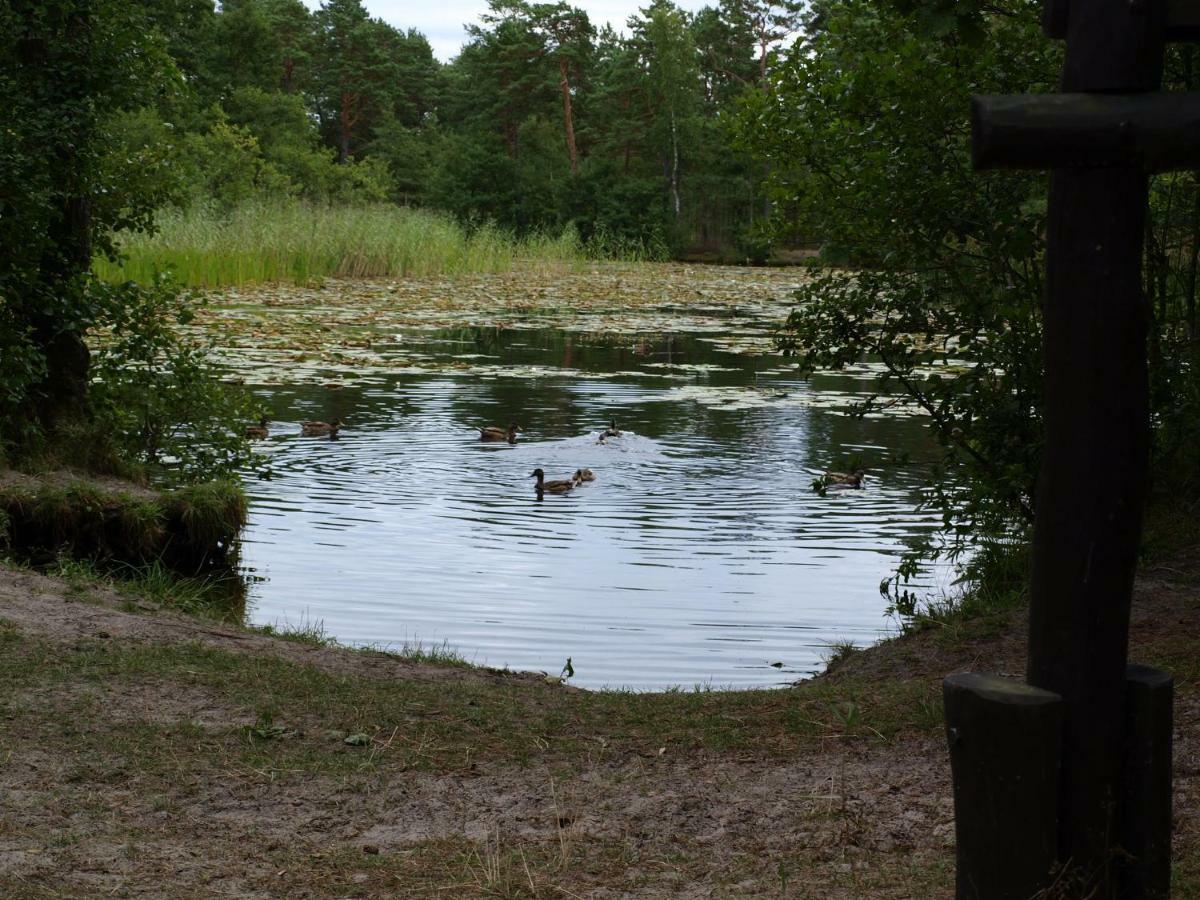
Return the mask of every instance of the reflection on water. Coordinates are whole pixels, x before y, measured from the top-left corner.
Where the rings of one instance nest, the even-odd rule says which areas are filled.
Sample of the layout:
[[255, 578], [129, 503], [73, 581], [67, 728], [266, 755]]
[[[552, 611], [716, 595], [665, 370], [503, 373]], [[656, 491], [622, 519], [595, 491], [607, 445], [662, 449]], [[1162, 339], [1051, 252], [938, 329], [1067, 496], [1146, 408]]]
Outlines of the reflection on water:
[[[475, 663], [557, 673], [570, 655], [579, 685], [660, 689], [674, 685], [752, 686], [780, 684], [817, 670], [832, 641], [873, 642], [888, 625], [877, 586], [891, 571], [904, 542], [933, 525], [913, 512], [917, 476], [882, 466], [897, 451], [928, 453], [923, 423], [908, 417], [855, 421], [816, 402], [828, 393], [862, 390], [862, 379], [827, 376], [803, 383], [776, 358], [727, 354], [692, 336], [610, 339], [558, 331], [457, 330], [396, 335], [433, 357], [471, 359], [472, 374], [399, 375], [337, 390], [317, 387], [273, 388], [267, 397], [276, 421], [263, 448], [271, 457], [272, 478], [251, 484], [252, 513], [242, 560], [253, 576], [248, 612], [253, 622], [296, 625], [317, 622], [343, 643], [395, 646], [416, 640], [452, 646]], [[817, 497], [809, 487], [815, 475], [846, 460], [859, 453], [870, 474], [866, 488]], [[588, 466], [599, 477], [567, 495], [537, 498], [529, 473], [540, 466], [551, 480]], [[299, 438], [299, 420], [337, 418], [347, 423], [339, 441]], [[516, 445], [479, 443], [478, 425], [522, 424], [524, 438]], [[599, 445], [595, 435], [612, 416], [626, 434]], [[478, 375], [480, 362], [495, 363], [494, 375]], [[559, 376], [542, 375], [549, 365], [571, 370]]]

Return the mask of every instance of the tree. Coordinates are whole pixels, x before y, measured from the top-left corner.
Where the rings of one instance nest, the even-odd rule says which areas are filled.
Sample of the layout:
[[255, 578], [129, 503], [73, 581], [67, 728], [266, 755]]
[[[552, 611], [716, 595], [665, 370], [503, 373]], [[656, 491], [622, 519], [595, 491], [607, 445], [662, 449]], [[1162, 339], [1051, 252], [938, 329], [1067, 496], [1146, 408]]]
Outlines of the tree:
[[1040, 435], [1040, 311], [1045, 183], [1040, 175], [982, 177], [970, 170], [968, 103], [970, 93], [1024, 93], [1054, 85], [1058, 51], [1041, 39], [1031, 5], [1018, 0], [993, 5], [982, 42], [968, 44], [960, 33], [933, 34], [919, 14], [861, 0], [823, 3], [820, 20], [788, 52], [774, 76], [773, 93], [744, 108], [741, 142], [771, 162], [770, 191], [791, 213], [787, 226], [824, 241], [823, 255], [829, 263], [857, 269], [857, 275], [829, 269], [800, 292], [787, 343], [813, 367], [839, 367], [868, 355], [882, 361], [891, 387], [925, 413], [946, 451], [943, 469], [932, 478], [930, 498], [960, 549], [968, 539], [1010, 539], [1023, 533], [1031, 517]]
[[371, 19], [360, 0], [327, 0], [315, 14], [317, 67], [315, 86], [317, 112], [343, 163], [352, 159], [371, 139], [375, 124], [390, 114], [406, 124], [416, 124], [433, 108], [437, 77], [437, 65], [427, 40], [416, 32], [403, 33], [378, 19]]
[[682, 212], [680, 184], [681, 148], [690, 138], [698, 101], [699, 71], [695, 46], [690, 30], [688, 15], [668, 0], [656, 0], [652, 5], [641, 10], [641, 17], [631, 17], [628, 23], [633, 33], [632, 43], [638, 54], [648, 86], [648, 98], [654, 109], [661, 111], [661, 124], [653, 129], [660, 148], [674, 217], [678, 222]]
[[144, 198], [130, 193], [120, 173], [102, 166], [104, 119], [121, 110], [136, 108], [164, 87], [173, 72], [159, 36], [149, 32], [141, 10], [118, 0], [12, 0], [0, 7], [0, 105], [7, 111], [0, 147], [0, 310], [0, 335], [6, 391], [0, 411], [6, 439], [36, 423], [47, 427], [81, 414], [87, 391], [90, 355], [82, 337], [98, 315], [100, 299], [89, 287], [93, 252], [111, 250], [110, 233], [120, 227], [146, 227], [152, 211]]

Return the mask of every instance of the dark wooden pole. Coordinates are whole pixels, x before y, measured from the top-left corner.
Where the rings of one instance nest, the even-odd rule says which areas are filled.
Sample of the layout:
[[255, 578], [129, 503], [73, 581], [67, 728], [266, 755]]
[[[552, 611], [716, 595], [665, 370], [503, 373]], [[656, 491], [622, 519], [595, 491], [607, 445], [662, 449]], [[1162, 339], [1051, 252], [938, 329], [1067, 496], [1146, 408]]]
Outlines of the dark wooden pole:
[[[1028, 681], [1061, 696], [1065, 702], [1059, 839], [1060, 853], [1089, 896], [1102, 900], [1114, 896], [1112, 872], [1121, 767], [1129, 612], [1148, 466], [1149, 416], [1146, 352], [1147, 316], [1141, 285], [1143, 233], [1148, 197], [1147, 175], [1134, 166], [1056, 171], [1052, 174], [1047, 230], [1047, 291], [1044, 314], [1046, 437], [1037, 491], [1037, 514], [1033, 542]], [[1063, 91], [1132, 92], [1156, 90], [1161, 78], [1165, 5], [1161, 0], [1093, 0], [1071, 3]]]

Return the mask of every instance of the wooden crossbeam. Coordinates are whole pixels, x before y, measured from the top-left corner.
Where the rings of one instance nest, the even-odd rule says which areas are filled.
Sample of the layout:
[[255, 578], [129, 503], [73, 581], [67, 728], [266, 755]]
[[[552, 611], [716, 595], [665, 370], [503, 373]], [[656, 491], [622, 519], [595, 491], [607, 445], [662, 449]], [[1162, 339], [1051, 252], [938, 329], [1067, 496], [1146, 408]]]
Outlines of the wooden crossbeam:
[[[1200, 42], [1200, 2], [1196, 0], [1166, 0], [1166, 40], [1173, 42]], [[1063, 40], [1067, 38], [1070, 16], [1070, 0], [1047, 0], [1044, 9], [1043, 29], [1046, 35], [1054, 39]], [[1143, 5], [1154, 0], [1140, 0]], [[1087, 2], [1087, 0], [1075, 0], [1075, 2]], [[1132, 6], [1138, 0], [1131, 0]]]
[[1057, 169], [1120, 166], [1140, 167], [1147, 174], [1200, 168], [1200, 93], [1092, 94], [1063, 94], [1008, 96], [978, 96], [972, 99], [973, 163], [977, 169]]

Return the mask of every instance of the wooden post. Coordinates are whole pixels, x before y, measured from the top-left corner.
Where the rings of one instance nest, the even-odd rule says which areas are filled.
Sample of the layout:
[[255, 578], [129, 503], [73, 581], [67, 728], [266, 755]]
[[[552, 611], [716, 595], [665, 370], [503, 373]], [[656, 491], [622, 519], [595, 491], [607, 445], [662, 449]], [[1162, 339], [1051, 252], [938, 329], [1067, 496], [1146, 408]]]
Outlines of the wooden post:
[[1121, 788], [1119, 837], [1121, 849], [1119, 896], [1124, 900], [1170, 900], [1171, 861], [1173, 680], [1167, 673], [1146, 666], [1132, 665], [1127, 669], [1125, 747]]
[[998, 676], [963, 674], [944, 679], [944, 704], [952, 769], [956, 815], [957, 897], [961, 900], [1028, 900], [1051, 882], [1058, 857], [1059, 790], [1063, 705], [1058, 695]]
[[[1099, 900], [1165, 897], [1169, 886], [1170, 784], [1170, 685], [1163, 673], [1126, 668], [1130, 605], [1146, 488], [1150, 426], [1146, 344], [1149, 315], [1141, 286], [1149, 171], [1200, 168], [1200, 96], [1153, 94], [1160, 86], [1166, 39], [1200, 39], [1200, 2], [1192, 0], [1047, 0], [1045, 26], [1050, 35], [1068, 40], [1060, 95], [1053, 98], [977, 98], [973, 110], [975, 163], [981, 167], [1052, 167], [1047, 229], [1047, 287], [1044, 307], [1045, 441], [1037, 490], [1031, 585], [1028, 683], [1062, 697], [1062, 750], [1057, 813], [1058, 889]], [[989, 819], [987, 807], [958, 807], [959, 818]], [[958, 862], [972, 872], [984, 863], [962, 858]], [[959, 898], [976, 897], [959, 880]], [[977, 896], [1009, 896], [988, 888]]]
[[[1130, 605], [1148, 470], [1149, 400], [1146, 342], [1148, 318], [1140, 280], [1149, 179], [1139, 167], [1057, 169], [1052, 173], [1047, 228], [1047, 291], [1044, 309], [1045, 439], [1038, 485], [1033, 543], [1028, 683], [1061, 695], [1066, 703], [1059, 854], [1098, 900], [1112, 896], [1111, 870], [1124, 725], [1123, 705]], [[1161, 75], [1165, 3], [1091, 0], [1071, 3], [1062, 89], [1069, 91], [1147, 91], [1157, 89]]]

